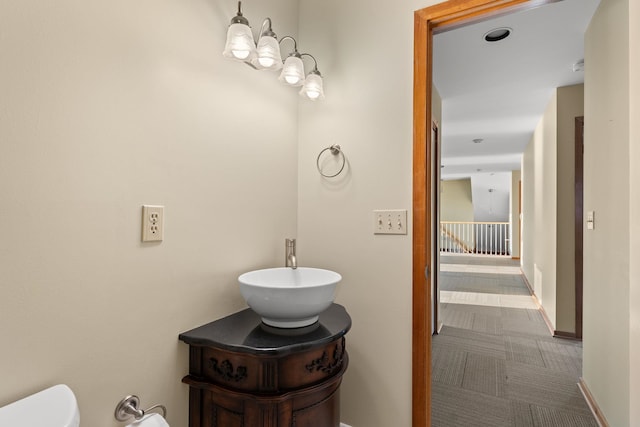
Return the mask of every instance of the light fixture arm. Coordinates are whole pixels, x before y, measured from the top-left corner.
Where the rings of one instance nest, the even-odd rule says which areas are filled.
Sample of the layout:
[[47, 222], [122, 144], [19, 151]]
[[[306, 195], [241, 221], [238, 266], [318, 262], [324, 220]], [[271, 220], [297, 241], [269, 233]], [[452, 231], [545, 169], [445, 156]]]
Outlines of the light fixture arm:
[[[265, 36], [272, 37], [277, 39], [277, 38], [276, 34], [272, 31], [272, 23], [271, 19], [268, 17], [263, 20], [260, 31], [260, 37]], [[265, 28], [265, 24], [267, 25], [266, 30]]]
[[297, 45], [297, 41], [291, 36], [284, 36], [279, 42], [280, 46], [285, 40], [292, 40], [294, 44], [294, 50], [293, 54], [297, 55], [295, 56], [300, 56], [300, 54], [298, 52]]
[[318, 69], [317, 65], [317, 61], [313, 55], [306, 53], [302, 53], [300, 56], [302, 57], [307, 56], [311, 58], [314, 62], [314, 67], [312, 71], [310, 73], [321, 75], [321, 74]]

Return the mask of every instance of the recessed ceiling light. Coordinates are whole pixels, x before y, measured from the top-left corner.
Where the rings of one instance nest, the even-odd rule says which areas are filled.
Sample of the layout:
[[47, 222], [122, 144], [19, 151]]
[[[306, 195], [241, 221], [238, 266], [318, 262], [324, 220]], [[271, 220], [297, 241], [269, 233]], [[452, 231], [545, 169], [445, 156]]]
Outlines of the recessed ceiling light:
[[496, 42], [504, 39], [508, 37], [512, 33], [512, 29], [505, 27], [501, 27], [499, 28], [495, 28], [484, 34], [484, 40], [488, 42]]
[[472, 140], [473, 142], [473, 143], [477, 144], [483, 142], [483, 139], [481, 138], [477, 138]]

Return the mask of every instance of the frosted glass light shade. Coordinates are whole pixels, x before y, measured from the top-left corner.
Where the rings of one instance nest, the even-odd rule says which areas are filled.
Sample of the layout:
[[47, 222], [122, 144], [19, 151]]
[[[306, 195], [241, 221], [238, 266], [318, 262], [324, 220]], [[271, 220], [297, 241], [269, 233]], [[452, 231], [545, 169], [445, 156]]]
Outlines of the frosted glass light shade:
[[289, 85], [294, 86], [301, 86], [304, 82], [305, 77], [304, 72], [304, 66], [302, 60], [299, 56], [294, 55], [290, 55], [286, 60], [279, 78], [280, 81]]
[[247, 25], [239, 23], [234, 23], [229, 26], [227, 33], [227, 39], [223, 55], [228, 58], [240, 61], [250, 61], [256, 56], [256, 49], [250, 27]]
[[269, 69], [276, 70], [282, 68], [282, 62], [279, 44], [275, 37], [262, 35], [258, 42], [256, 56], [252, 61], [252, 64], [259, 69]]
[[323, 86], [323, 80], [320, 74], [318, 74], [311, 72], [306, 78], [303, 86], [299, 93], [303, 96], [311, 100], [324, 99]]

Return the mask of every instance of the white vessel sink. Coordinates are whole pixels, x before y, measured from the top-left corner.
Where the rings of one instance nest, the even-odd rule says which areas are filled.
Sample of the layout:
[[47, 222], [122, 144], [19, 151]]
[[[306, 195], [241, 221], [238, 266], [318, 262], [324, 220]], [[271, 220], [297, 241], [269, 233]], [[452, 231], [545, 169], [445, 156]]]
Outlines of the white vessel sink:
[[245, 273], [238, 277], [241, 292], [248, 305], [258, 314], [262, 317], [262, 321], [267, 325], [282, 328], [297, 328], [310, 325], [318, 321], [318, 315], [327, 309], [334, 301], [336, 286], [342, 278], [340, 274], [329, 270], [305, 267], [299, 267], [295, 269], [282, 267], [257, 270]]

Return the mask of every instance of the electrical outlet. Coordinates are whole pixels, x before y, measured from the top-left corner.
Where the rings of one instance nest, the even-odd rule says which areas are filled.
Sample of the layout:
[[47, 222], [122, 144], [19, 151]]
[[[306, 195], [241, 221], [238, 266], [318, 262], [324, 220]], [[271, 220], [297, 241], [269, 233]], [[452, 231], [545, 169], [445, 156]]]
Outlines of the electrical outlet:
[[373, 210], [374, 234], [394, 234], [407, 235], [407, 210]]
[[142, 242], [162, 241], [164, 232], [164, 206], [150, 205], [143, 205], [142, 214]]

